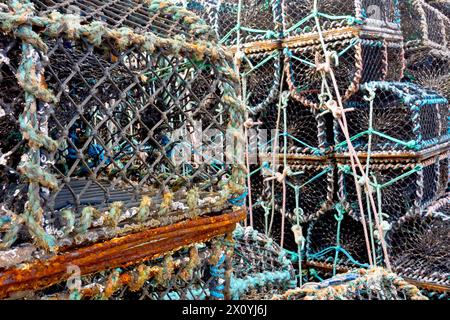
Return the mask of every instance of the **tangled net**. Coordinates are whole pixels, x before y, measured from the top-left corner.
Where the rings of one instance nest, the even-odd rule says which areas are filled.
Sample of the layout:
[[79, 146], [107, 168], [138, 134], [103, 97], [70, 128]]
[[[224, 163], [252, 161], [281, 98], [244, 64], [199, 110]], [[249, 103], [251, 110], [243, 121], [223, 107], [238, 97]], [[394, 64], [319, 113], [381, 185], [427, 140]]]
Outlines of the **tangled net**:
[[262, 234], [250, 227], [243, 227], [239, 224], [233, 234], [235, 243], [234, 249], [233, 270], [233, 274], [231, 282], [232, 299], [251, 300], [268, 299], [275, 294], [283, 292], [290, 288], [295, 287], [295, 271], [285, 251], [271, 239]]
[[336, 276], [320, 283], [306, 283], [300, 288], [289, 290], [282, 295], [274, 296], [273, 300], [428, 300], [425, 296], [421, 294], [418, 288], [408, 283], [400, 277], [382, 268], [373, 268], [371, 269], [360, 269]]

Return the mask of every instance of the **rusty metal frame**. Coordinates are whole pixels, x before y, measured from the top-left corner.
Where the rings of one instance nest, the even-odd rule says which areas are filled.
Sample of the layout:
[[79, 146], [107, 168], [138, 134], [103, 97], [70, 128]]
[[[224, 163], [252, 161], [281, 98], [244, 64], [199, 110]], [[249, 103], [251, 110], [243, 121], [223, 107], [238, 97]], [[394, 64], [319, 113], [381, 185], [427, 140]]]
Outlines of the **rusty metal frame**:
[[71, 276], [66, 269], [73, 264], [80, 268], [80, 276], [111, 268], [124, 267], [141, 262], [151, 260], [184, 247], [190, 244], [207, 241], [217, 236], [232, 232], [239, 221], [245, 219], [246, 213], [245, 208], [235, 211], [216, 216], [204, 217], [181, 222], [167, 226], [151, 229], [117, 238], [104, 242], [66, 252], [45, 260], [39, 260], [0, 272], [0, 298], [4, 298], [18, 292], [30, 290], [38, 290], [66, 280]]

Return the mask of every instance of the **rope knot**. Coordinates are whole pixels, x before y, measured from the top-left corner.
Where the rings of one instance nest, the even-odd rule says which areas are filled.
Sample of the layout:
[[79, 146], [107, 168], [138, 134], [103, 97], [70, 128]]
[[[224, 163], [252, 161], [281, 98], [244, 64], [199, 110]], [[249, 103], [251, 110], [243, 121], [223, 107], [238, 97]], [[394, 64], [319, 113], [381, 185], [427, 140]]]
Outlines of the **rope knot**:
[[337, 53], [334, 51], [330, 52], [326, 52], [325, 55], [325, 60], [326, 61], [322, 62], [319, 61], [320, 57], [320, 53], [316, 52], [315, 56], [315, 60], [316, 70], [319, 72], [330, 73], [332, 69], [331, 68], [331, 59], [332, 57], [335, 61], [335, 66], [338, 66], [339, 62]]
[[293, 225], [291, 229], [294, 234], [294, 237], [296, 244], [300, 246], [301, 250], [305, 249], [304, 248], [306, 239], [305, 238], [303, 235], [302, 228], [301, 226], [297, 224], [298, 225]]
[[260, 125], [263, 123], [261, 122], [254, 122], [252, 118], [248, 118], [244, 123], [244, 127], [247, 128], [251, 128], [256, 125]]
[[344, 110], [341, 106], [338, 106], [337, 102], [334, 100], [328, 100], [325, 104], [328, 109], [329, 110], [330, 110], [334, 118], [340, 118], [343, 116]]

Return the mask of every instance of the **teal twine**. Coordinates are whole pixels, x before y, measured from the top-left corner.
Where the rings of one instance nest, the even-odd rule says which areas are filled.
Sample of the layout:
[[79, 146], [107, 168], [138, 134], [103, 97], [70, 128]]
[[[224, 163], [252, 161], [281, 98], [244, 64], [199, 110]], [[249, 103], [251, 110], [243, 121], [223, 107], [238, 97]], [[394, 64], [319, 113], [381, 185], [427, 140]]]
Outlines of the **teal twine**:
[[214, 265], [210, 266], [210, 274], [212, 277], [212, 279], [210, 283], [210, 295], [215, 298], [222, 299], [224, 299], [224, 296], [223, 291], [225, 288], [223, 284], [220, 284], [220, 280], [224, 280], [225, 269], [224, 268], [220, 268], [223, 263], [224, 263], [226, 256], [225, 254], [222, 254], [219, 260], [216, 265]]

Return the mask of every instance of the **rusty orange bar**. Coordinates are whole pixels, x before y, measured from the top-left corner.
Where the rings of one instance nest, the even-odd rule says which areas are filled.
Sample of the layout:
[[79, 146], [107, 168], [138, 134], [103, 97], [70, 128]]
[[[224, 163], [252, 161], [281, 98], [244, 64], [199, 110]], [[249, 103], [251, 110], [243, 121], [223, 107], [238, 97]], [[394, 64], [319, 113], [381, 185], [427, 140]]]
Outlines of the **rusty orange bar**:
[[172, 225], [151, 229], [117, 238], [100, 243], [66, 252], [46, 260], [40, 260], [32, 262], [20, 268], [13, 268], [0, 273], [0, 298], [5, 298], [13, 293], [28, 290], [39, 290], [68, 279], [70, 275], [67, 271], [68, 267], [72, 265], [78, 266], [82, 275], [88, 274], [111, 268], [122, 267], [141, 262], [150, 260], [193, 243], [206, 241], [220, 235], [232, 232], [237, 222], [243, 220], [246, 216], [245, 208], [233, 212], [211, 217], [206, 217], [180, 222]]

